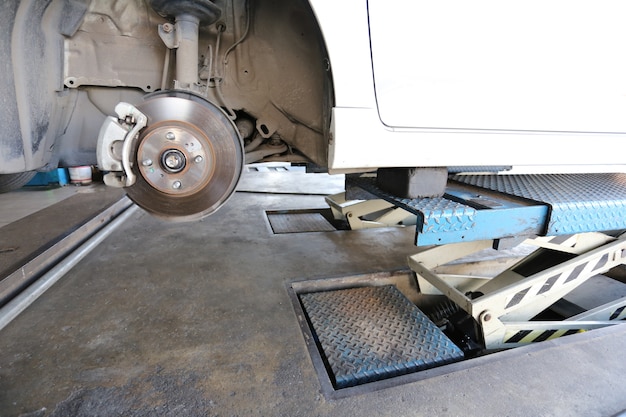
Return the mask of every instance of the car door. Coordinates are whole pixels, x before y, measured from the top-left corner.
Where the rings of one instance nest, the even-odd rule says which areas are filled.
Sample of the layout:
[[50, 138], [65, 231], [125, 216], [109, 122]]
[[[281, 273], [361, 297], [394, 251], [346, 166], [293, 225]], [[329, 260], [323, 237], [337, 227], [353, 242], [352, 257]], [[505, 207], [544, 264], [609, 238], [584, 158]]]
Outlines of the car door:
[[421, 0], [368, 0], [368, 8], [373, 66], [377, 105], [381, 121], [387, 126], [424, 128], [570, 132], [626, 132], [626, 27], [623, 23], [623, 2], [614, 0], [600, 2], [585, 0], [474, 0], [470, 1], [456, 0], [433, 1]]

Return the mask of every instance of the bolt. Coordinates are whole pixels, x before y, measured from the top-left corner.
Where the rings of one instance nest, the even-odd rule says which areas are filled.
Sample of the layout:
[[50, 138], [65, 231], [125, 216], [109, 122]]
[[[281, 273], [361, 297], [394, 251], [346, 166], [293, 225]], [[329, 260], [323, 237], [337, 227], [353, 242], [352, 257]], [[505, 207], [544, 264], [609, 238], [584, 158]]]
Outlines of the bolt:
[[182, 187], [182, 183], [180, 181], [176, 181], [172, 184], [172, 188], [175, 189], [180, 189]]
[[182, 163], [182, 161], [179, 155], [175, 154], [170, 154], [172, 155], [168, 155], [165, 159], [165, 163], [169, 168], [174, 169], [178, 168]]
[[169, 23], [164, 23], [162, 26], [163, 32], [168, 33], [172, 32], [173, 28], [173, 25]]
[[487, 312], [483, 314], [483, 318], [482, 318], [484, 322], [486, 322], [490, 321], [492, 317], [490, 313]]
[[168, 134], [167, 132], [165, 136], [166, 138], [166, 139], [170, 140], [174, 140], [176, 137], [174, 133], [172, 132], [168, 132]]
[[195, 157], [194, 160], [195, 163], [198, 164], [203, 162], [203, 157], [199, 155]]
[[153, 163], [154, 162], [150, 159], [146, 159], [142, 161], [142, 165], [146, 167], [148, 167], [152, 165]]

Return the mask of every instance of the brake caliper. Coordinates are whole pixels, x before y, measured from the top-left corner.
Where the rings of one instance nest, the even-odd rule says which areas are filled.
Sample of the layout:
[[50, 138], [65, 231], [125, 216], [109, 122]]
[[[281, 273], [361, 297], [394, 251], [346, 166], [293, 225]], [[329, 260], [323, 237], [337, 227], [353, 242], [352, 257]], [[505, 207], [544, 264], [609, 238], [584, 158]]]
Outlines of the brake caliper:
[[147, 125], [147, 117], [134, 106], [124, 102], [120, 102], [114, 107], [118, 118], [111, 116], [107, 117], [100, 130], [97, 149], [97, 157], [100, 170], [107, 172], [104, 176], [104, 181], [106, 185], [114, 187], [130, 187], [136, 182], [136, 176], [132, 171], [133, 162], [131, 158], [139, 132]]

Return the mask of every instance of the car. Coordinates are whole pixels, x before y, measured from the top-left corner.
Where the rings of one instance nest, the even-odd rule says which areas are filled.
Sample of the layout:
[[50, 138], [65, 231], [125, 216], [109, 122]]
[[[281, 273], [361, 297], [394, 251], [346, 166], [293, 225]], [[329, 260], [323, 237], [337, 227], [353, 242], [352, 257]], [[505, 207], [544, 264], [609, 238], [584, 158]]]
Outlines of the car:
[[[105, 184], [125, 188], [131, 200], [158, 217], [175, 220], [193, 220], [209, 215], [225, 203], [234, 192], [245, 164], [267, 160], [307, 164], [314, 172], [351, 173], [392, 170], [410, 181], [429, 175], [467, 170], [494, 171], [516, 167], [534, 173], [547, 166], [568, 170], [623, 169], [626, 126], [626, 56], [621, 52], [626, 30], [620, 19], [621, 3], [561, 0], [500, 2], [491, 0], [430, 2], [422, 0], [340, 0], [51, 0], [6, 0], [0, 7], [1, 43], [0, 100], [0, 188], [4, 191], [20, 186], [37, 171], [93, 164], [105, 173]], [[444, 192], [445, 181], [432, 189], [433, 194]]]

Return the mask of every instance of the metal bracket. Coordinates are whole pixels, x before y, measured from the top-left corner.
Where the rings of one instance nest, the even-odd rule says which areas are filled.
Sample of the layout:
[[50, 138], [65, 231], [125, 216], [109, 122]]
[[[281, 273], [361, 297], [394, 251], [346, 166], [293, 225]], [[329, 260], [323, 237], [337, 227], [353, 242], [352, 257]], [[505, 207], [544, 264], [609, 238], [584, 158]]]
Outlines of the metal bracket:
[[136, 182], [136, 177], [132, 170], [131, 155], [135, 140], [140, 130], [147, 126], [147, 117], [131, 104], [120, 101], [115, 108], [117, 118], [110, 116], [106, 118], [99, 132], [97, 151], [98, 164], [101, 171], [111, 171], [103, 176], [106, 185], [119, 188], [132, 186]]
[[[416, 216], [382, 199], [366, 200], [346, 200], [345, 192], [325, 197], [326, 202], [330, 207], [333, 213], [334, 219], [347, 221], [352, 230], [381, 227], [413, 225], [416, 221]], [[365, 218], [369, 215], [369, 220]]]
[[616, 266], [626, 263], [626, 233], [617, 238], [598, 233], [588, 233], [561, 239], [547, 240], [543, 238], [532, 241], [540, 248], [519, 262], [489, 280], [470, 276], [452, 279], [441, 276], [432, 271], [436, 267], [491, 246], [491, 241], [471, 242], [439, 246], [409, 257], [408, 262], [411, 269], [416, 273], [420, 288], [428, 288], [432, 294], [434, 287], [474, 318], [481, 328], [484, 346], [488, 349], [506, 348], [624, 322], [620, 321], [626, 316], [626, 298], [618, 299], [563, 321], [530, 321], [534, 317], [592, 277], [603, 273]]
[[159, 36], [165, 45], [169, 49], [175, 49], [179, 47], [180, 43], [180, 33], [177, 29], [177, 25], [174, 25], [170, 23], [158, 24], [158, 32]]

